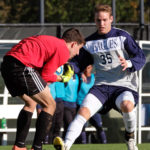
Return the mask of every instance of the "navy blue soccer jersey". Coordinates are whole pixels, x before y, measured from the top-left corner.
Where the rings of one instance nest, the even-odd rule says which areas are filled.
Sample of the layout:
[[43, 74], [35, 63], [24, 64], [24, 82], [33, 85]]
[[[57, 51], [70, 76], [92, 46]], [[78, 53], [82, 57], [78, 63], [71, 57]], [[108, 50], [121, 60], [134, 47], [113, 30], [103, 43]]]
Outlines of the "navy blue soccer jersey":
[[[86, 43], [84, 47], [84, 49], [92, 54], [94, 58], [94, 64], [96, 72], [95, 77], [95, 84], [98, 85], [103, 85], [101, 84], [118, 86], [123, 85], [123, 86], [134, 90], [137, 91], [138, 84], [137, 79], [137, 71], [141, 69], [145, 63], [145, 56], [143, 52], [141, 49], [129, 33], [123, 30], [116, 28], [112, 28], [110, 32], [104, 35], [100, 35], [96, 32], [91, 35], [87, 38], [86, 39]], [[119, 56], [118, 58], [119, 54], [121, 56], [131, 63], [132, 63], [132, 67], [128, 68], [124, 71], [122, 71], [122, 67], [120, 63]]]

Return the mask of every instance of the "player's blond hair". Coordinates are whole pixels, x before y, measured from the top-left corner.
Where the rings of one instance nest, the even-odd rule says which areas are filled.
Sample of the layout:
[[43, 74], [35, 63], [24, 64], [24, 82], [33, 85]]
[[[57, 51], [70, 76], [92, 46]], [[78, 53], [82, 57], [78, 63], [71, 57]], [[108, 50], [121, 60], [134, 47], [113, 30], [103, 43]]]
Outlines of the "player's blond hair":
[[99, 4], [95, 6], [95, 13], [102, 12], [100, 11], [107, 12], [110, 14], [111, 17], [112, 13], [112, 9], [110, 5], [103, 4]]

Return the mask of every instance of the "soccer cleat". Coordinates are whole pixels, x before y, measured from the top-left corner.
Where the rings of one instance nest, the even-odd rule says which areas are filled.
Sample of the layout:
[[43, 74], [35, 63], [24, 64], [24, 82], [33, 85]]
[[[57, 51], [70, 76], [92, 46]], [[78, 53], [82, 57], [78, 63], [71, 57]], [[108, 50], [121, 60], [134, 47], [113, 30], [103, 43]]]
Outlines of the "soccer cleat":
[[27, 148], [25, 147], [22, 148], [15, 145], [14, 145], [12, 149], [13, 150], [27, 150]]
[[54, 148], [57, 150], [65, 150], [64, 144], [63, 140], [59, 137], [55, 137], [53, 141]]
[[131, 138], [127, 141], [126, 142], [128, 149], [129, 150], [138, 150], [138, 148], [135, 144], [135, 140], [132, 138]]

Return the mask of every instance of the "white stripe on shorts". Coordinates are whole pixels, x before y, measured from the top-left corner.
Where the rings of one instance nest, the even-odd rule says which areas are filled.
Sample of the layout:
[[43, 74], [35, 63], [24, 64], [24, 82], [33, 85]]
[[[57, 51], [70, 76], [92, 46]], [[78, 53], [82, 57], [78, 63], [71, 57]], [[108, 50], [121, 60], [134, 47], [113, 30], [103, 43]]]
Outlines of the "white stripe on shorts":
[[34, 71], [34, 69], [29, 67], [26, 67], [26, 68], [29, 72], [29, 73], [31, 76], [39, 91], [41, 91], [45, 88], [44, 87], [40, 80], [38, 76]]

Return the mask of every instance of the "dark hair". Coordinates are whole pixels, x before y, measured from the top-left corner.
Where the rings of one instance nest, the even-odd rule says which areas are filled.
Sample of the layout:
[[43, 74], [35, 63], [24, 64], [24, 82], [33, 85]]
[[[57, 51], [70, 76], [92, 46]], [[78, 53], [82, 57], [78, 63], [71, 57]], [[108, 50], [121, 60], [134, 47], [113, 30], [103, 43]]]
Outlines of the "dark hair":
[[[84, 71], [87, 66], [95, 64], [94, 63], [94, 59], [92, 55], [93, 54], [91, 54], [83, 48], [81, 48], [79, 55], [77, 55], [70, 60], [72, 64], [74, 64], [75, 67], [73, 68], [77, 67], [75, 68], [80, 68], [78, 69], [80, 70], [76, 69], [74, 69], [75, 73], [80, 73], [78, 71], [79, 71], [82, 72]], [[77, 72], [76, 70], [78, 70]]]
[[110, 15], [111, 17], [112, 13], [112, 9], [110, 5], [103, 4], [99, 4], [95, 6], [95, 13], [97, 13], [101, 11], [106, 12], [108, 12]]
[[63, 39], [68, 43], [74, 41], [75, 41], [79, 44], [85, 44], [85, 41], [83, 36], [79, 30], [75, 28], [70, 28], [64, 32], [62, 38]]

